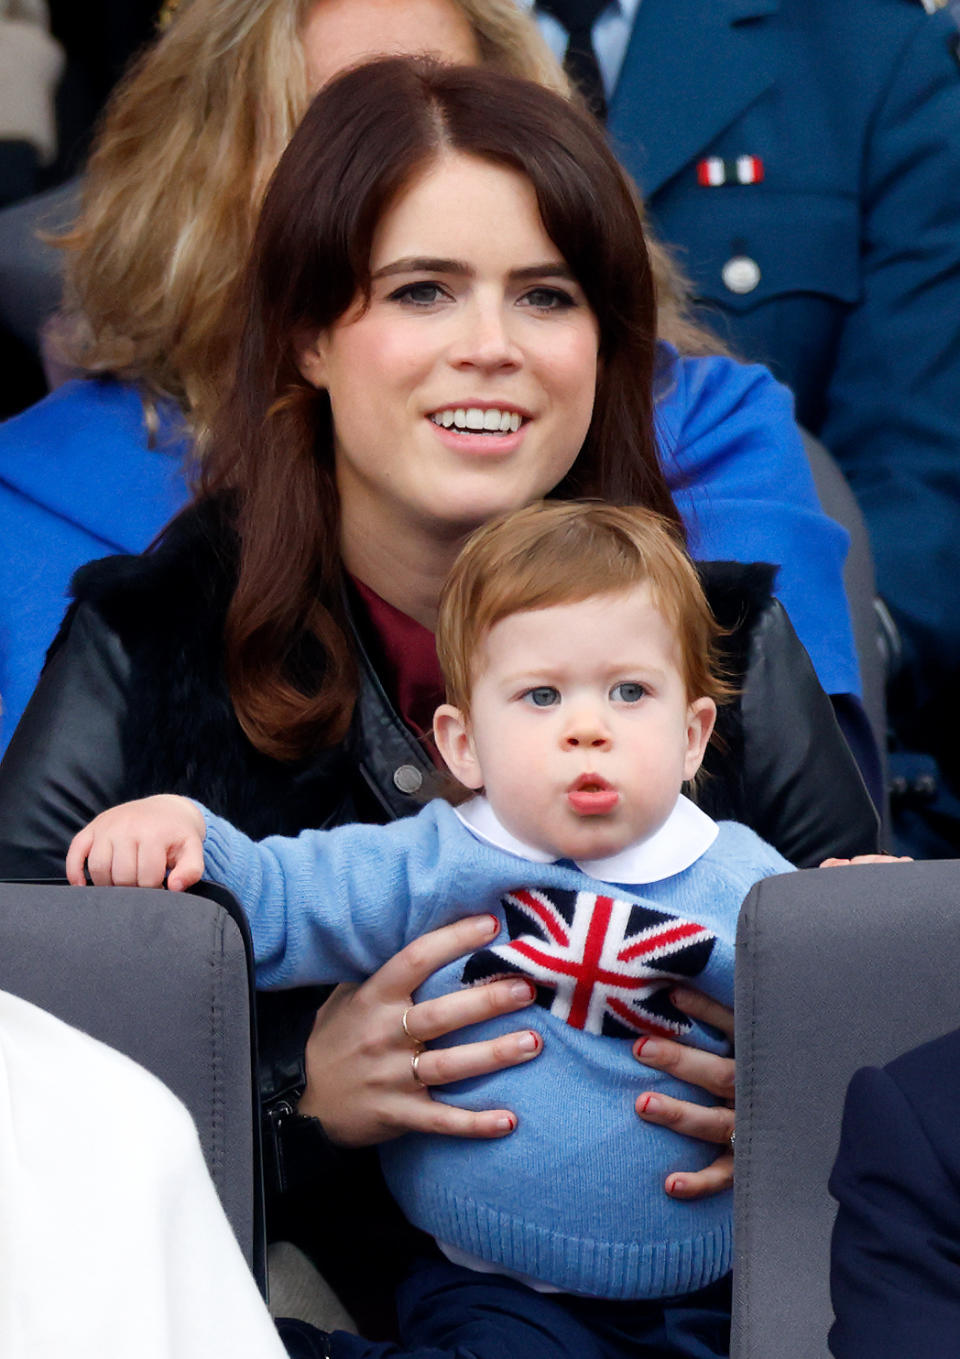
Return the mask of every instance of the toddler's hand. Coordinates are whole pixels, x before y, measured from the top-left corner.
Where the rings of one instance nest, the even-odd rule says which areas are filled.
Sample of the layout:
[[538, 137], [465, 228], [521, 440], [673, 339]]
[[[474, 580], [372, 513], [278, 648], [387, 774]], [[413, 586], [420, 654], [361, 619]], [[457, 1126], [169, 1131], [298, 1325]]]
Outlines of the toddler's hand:
[[833, 857], [826, 859], [820, 863], [819, 867], [826, 868], [840, 866], [855, 866], [867, 864], [881, 864], [905, 862], [914, 862], [910, 856], [894, 856], [881, 854], [858, 855], [852, 858], [839, 858]]
[[203, 870], [203, 844], [206, 828], [202, 814], [189, 799], [173, 795], [158, 795], [119, 805], [100, 814], [73, 838], [66, 861], [66, 873], [70, 884], [81, 886], [85, 883], [84, 868], [85, 864], [94, 885], [161, 887], [169, 869], [168, 888], [180, 892], [200, 880]]

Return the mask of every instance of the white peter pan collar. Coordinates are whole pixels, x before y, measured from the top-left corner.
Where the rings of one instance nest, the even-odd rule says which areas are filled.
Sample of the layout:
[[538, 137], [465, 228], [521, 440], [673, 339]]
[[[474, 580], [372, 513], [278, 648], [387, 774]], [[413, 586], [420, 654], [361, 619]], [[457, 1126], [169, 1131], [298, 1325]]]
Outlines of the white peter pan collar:
[[[576, 866], [589, 876], [603, 882], [626, 884], [644, 884], [663, 880], [685, 870], [704, 854], [718, 836], [718, 825], [685, 796], [680, 795], [665, 823], [646, 839], [604, 859], [576, 860]], [[522, 842], [504, 826], [485, 797], [478, 796], [453, 809], [457, 816], [476, 838], [506, 852], [535, 863], [556, 862], [553, 855]]]

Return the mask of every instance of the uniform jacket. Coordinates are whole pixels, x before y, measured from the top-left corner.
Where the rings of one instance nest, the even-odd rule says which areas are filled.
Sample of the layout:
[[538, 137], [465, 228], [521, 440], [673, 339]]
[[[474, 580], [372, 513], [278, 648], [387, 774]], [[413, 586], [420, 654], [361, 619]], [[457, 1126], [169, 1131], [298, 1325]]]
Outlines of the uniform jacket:
[[[896, 613], [908, 650], [916, 700], [926, 700], [932, 674], [946, 680], [960, 668], [960, 613], [955, 604], [960, 552], [955, 513], [960, 494], [960, 94], [956, 28], [945, 12], [929, 16], [916, 0], [642, 0], [610, 109], [607, 123], [619, 158], [641, 186], [660, 237], [675, 247], [712, 324], [740, 355], [769, 365], [796, 392], [798, 417], [837, 457], [864, 510], [875, 551], [879, 586]], [[762, 161], [762, 181], [709, 187], [699, 182], [710, 157], [726, 163], [727, 176], [739, 156]]]
[[960, 1352], [960, 1030], [910, 1051], [882, 1069], [866, 1068], [855, 1074], [848, 1091], [839, 1152], [829, 1186], [839, 1205], [832, 1246], [831, 1289], [836, 1322], [830, 1333], [830, 1351], [839, 1359], [899, 1359], [905, 1355], [946, 1356]]
[[[133, 387], [106, 380], [72, 382], [0, 428], [0, 540], [9, 546], [0, 559], [0, 754], [5, 747], [35, 685], [46, 651], [63, 616], [70, 576], [82, 563], [110, 552], [140, 552], [186, 500], [183, 429], [169, 408], [161, 408], [159, 430], [148, 444], [140, 398]], [[783, 562], [777, 588], [829, 694], [859, 694], [859, 680], [842, 580], [847, 535], [819, 509], [806, 459], [793, 421], [791, 396], [763, 370], [717, 358], [679, 360], [665, 347], [658, 382], [657, 429], [667, 475], [691, 535], [691, 551], [700, 559]]]
[[[666, 1297], [701, 1289], [731, 1269], [732, 1193], [679, 1205], [660, 1190], [668, 1173], [710, 1165], [717, 1148], [709, 1143], [681, 1146], [671, 1130], [635, 1126], [633, 1039], [653, 1032], [727, 1055], [729, 1047], [716, 1031], [688, 1020], [670, 1001], [669, 988], [678, 981], [733, 1006], [735, 926], [742, 901], [755, 882], [792, 867], [748, 828], [729, 821], [718, 825], [681, 796], [666, 822], [645, 840], [599, 862], [559, 861], [515, 838], [481, 797], [456, 810], [437, 799], [415, 816], [380, 827], [354, 825], [255, 843], [205, 809], [204, 876], [231, 889], [248, 913], [260, 987], [363, 979], [413, 939], [460, 916], [464, 908], [493, 913], [502, 928], [494, 943], [436, 971], [413, 997], [424, 1000], [500, 976], [526, 976], [537, 985], [537, 1001], [523, 1019], [544, 1037], [536, 1063], [442, 1087], [432, 1097], [470, 1109], [509, 1107], [518, 1117], [512, 1137], [495, 1144], [430, 1135], [400, 1137], [380, 1148], [387, 1182], [408, 1219], [454, 1251], [570, 1292], [608, 1298]], [[651, 1090], [697, 1102], [705, 1093], [654, 1070], [645, 1081]], [[470, 1031], [477, 1042], [511, 1031], [515, 1015], [481, 1022]]]

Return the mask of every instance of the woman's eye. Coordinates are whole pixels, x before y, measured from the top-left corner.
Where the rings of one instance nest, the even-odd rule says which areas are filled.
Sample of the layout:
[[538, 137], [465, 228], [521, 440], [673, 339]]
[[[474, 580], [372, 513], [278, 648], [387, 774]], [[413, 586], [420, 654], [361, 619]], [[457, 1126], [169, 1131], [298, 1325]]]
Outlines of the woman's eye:
[[422, 307], [431, 306], [444, 298], [446, 294], [440, 284], [433, 282], [418, 282], [404, 285], [389, 294], [389, 300]]
[[644, 686], [637, 682], [621, 682], [614, 686], [610, 693], [613, 700], [629, 704], [638, 703], [645, 695], [646, 691]]
[[526, 691], [522, 696], [524, 701], [538, 707], [546, 707], [554, 705], [560, 701], [559, 691], [553, 686], [539, 686]]
[[539, 310], [564, 310], [576, 306], [576, 301], [570, 293], [560, 288], [541, 286], [528, 290], [523, 296], [521, 300], [524, 305]]

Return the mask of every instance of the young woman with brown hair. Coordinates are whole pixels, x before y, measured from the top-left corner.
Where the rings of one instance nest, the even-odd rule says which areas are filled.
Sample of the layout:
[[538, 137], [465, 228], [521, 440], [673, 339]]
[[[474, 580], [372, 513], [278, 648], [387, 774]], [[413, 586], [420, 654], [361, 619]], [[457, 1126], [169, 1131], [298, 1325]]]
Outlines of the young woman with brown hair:
[[[0, 772], [0, 872], [22, 875], [59, 871], [71, 834], [106, 805], [161, 789], [191, 793], [256, 836], [352, 820], [386, 820], [416, 810], [415, 793], [431, 780], [420, 715], [436, 705], [436, 663], [430, 631], [443, 578], [462, 540], [477, 524], [544, 495], [585, 494], [657, 507], [678, 523], [654, 426], [654, 384], [662, 383], [659, 410], [681, 425], [707, 394], [735, 410], [757, 392], [758, 371], [709, 360], [698, 383], [678, 377], [675, 353], [658, 346], [653, 286], [635, 199], [595, 124], [560, 96], [497, 72], [390, 60], [343, 75], [318, 98], [285, 152], [267, 196], [241, 298], [245, 317], [233, 388], [214, 423], [197, 505], [180, 516], [144, 558], [107, 559], [77, 577], [78, 599]], [[769, 594], [770, 571], [711, 573], [713, 605], [730, 630], [728, 664], [743, 691], [728, 719], [726, 765], [710, 783], [713, 809], [748, 821], [796, 862], [870, 850], [876, 826], [858, 774], [785, 615]], [[306, 1051], [308, 1082], [298, 1114], [318, 1115], [330, 1137], [358, 1144], [409, 1130], [503, 1136], [505, 1111], [468, 1112], [437, 1103], [412, 1079], [410, 1041], [438, 1037], [494, 1006], [504, 1013], [525, 1001], [497, 991], [459, 993], [416, 1007], [410, 992], [440, 962], [476, 946], [477, 922], [419, 941], [346, 1001], [342, 997]], [[316, 998], [295, 991], [261, 1016], [266, 1093], [290, 1189], [298, 1155], [289, 1138], [306, 1142], [311, 1191], [273, 1198], [274, 1229], [307, 1238], [334, 1266], [346, 1253], [350, 1227], [323, 1225], [313, 1121], [293, 1114], [303, 1086], [297, 1062]], [[722, 1146], [720, 1158], [700, 1175], [673, 1177], [670, 1192], [683, 1197], [729, 1184], [733, 1158], [724, 1147], [730, 1111], [664, 1100], [642, 1116]], [[520, 1034], [494, 1044], [431, 1050], [419, 1061], [418, 1078], [429, 1087], [535, 1056]], [[714, 1100], [732, 1090], [731, 1064], [666, 1042], [655, 1063], [687, 1075]], [[693, 1011], [723, 1028], [730, 1018], [711, 1002], [685, 1001]], [[363, 1251], [370, 1253], [365, 1211], [350, 1199]], [[788, 701], [793, 715], [788, 732], [776, 717]]]
[[[139, 58], [111, 100], [85, 178], [80, 216], [62, 240], [68, 269], [64, 311], [54, 333], [61, 358], [88, 381], [69, 383], [0, 431], [0, 534], [19, 545], [0, 575], [0, 752], [5, 747], [30, 694], [59, 621], [70, 573], [84, 561], [108, 551], [140, 551], [187, 497], [182, 465], [189, 448], [202, 451], [232, 367], [241, 318], [235, 289], [267, 180], [314, 91], [342, 67], [378, 54], [426, 51], [450, 61], [479, 62], [565, 92], [566, 80], [530, 20], [509, 0], [180, 0], [160, 38]], [[710, 519], [699, 553], [781, 561], [779, 588], [828, 693], [857, 693], [858, 681], [840, 579], [843, 536], [821, 516], [803, 452], [787, 416], [789, 398], [759, 371], [737, 404], [715, 399], [714, 367], [680, 361], [664, 376], [664, 386], [684, 385], [683, 423], [666, 407], [658, 428], [664, 453], [696, 496], [700, 517]], [[648, 241], [657, 298], [659, 335], [686, 356], [718, 353], [719, 345], [685, 319], [685, 285], [662, 248]], [[736, 525], [739, 504], [762, 503], [768, 520], [783, 525], [784, 539], [772, 543], [759, 516], [747, 539]], [[716, 435], [726, 483], [717, 485], [717, 454], [702, 459], [697, 444]], [[811, 561], [819, 576], [807, 583]]]

